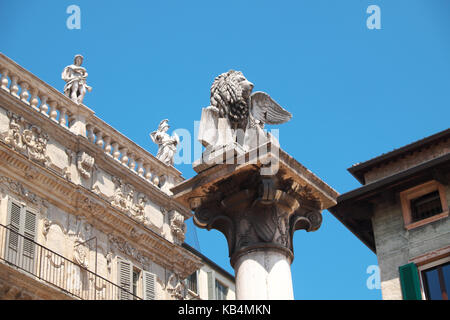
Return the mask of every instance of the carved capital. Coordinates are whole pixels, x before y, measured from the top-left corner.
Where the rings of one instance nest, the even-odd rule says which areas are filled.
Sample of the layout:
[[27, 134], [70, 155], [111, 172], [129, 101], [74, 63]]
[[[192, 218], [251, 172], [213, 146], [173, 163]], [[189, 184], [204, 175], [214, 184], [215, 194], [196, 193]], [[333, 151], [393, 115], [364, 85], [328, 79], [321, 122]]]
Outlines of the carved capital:
[[293, 248], [292, 241], [295, 230], [303, 229], [307, 231], [315, 231], [320, 227], [322, 219], [320, 208], [320, 204], [309, 190], [289, 180], [284, 180], [274, 176], [263, 176], [255, 169], [242, 176], [233, 176], [218, 183], [208, 197], [193, 199], [193, 208], [195, 208], [194, 222], [198, 227], [218, 230], [224, 234], [228, 242], [232, 266], [238, 256], [250, 250], [262, 247], [270, 247], [284, 251], [289, 257], [293, 259]]

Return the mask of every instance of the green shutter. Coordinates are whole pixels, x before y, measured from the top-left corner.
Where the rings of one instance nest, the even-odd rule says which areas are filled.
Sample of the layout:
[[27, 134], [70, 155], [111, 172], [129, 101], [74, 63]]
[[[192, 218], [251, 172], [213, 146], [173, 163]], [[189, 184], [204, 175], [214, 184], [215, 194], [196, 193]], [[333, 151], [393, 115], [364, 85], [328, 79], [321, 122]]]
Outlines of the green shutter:
[[417, 268], [414, 263], [410, 263], [399, 267], [400, 281], [402, 290], [403, 300], [422, 300], [421, 290], [419, 276]]
[[155, 300], [156, 294], [156, 287], [155, 289], [156, 281], [156, 275], [152, 273], [145, 271], [143, 271], [143, 294], [144, 300]]

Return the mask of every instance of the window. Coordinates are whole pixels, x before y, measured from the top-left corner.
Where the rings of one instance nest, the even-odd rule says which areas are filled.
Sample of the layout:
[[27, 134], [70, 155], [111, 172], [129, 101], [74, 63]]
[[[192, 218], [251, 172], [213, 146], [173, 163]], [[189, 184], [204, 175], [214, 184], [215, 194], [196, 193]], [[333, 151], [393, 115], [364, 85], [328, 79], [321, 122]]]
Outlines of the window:
[[411, 200], [411, 214], [412, 222], [416, 222], [423, 219], [430, 217], [443, 212], [439, 194], [439, 192], [437, 191], [432, 192]]
[[227, 292], [228, 292], [228, 288], [220, 282], [217, 280], [215, 281], [216, 295], [216, 300], [226, 300]]
[[197, 293], [197, 272], [193, 272], [188, 278], [187, 276], [186, 282], [187, 288], [192, 291], [192, 292]]
[[6, 247], [7, 261], [27, 271], [32, 272], [34, 271], [35, 263], [35, 256], [36, 246], [35, 242], [36, 228], [36, 214], [25, 206], [15, 201], [9, 201], [8, 206], [8, 226]]
[[132, 288], [132, 292], [134, 296], [133, 298], [136, 299], [136, 296], [138, 296], [138, 288], [140, 277], [140, 272], [138, 269], [134, 268], [133, 271]]
[[446, 262], [448, 263], [431, 268], [422, 271], [422, 275], [424, 291], [426, 299], [431, 300], [448, 300], [448, 296], [450, 291], [450, 262]]
[[438, 182], [433, 180], [415, 187], [411, 188], [400, 193], [400, 196], [405, 228], [409, 230], [443, 218], [448, 217], [449, 213], [448, 206], [445, 194], [445, 189], [443, 185]]
[[155, 294], [156, 290], [155, 286], [156, 284], [156, 275], [152, 273], [145, 271], [141, 270], [135, 266], [129, 261], [118, 258], [118, 268], [117, 272], [118, 278], [118, 285], [124, 290], [120, 290], [119, 295], [119, 300], [134, 300], [139, 298], [143, 298], [145, 300], [154, 300], [156, 296]]

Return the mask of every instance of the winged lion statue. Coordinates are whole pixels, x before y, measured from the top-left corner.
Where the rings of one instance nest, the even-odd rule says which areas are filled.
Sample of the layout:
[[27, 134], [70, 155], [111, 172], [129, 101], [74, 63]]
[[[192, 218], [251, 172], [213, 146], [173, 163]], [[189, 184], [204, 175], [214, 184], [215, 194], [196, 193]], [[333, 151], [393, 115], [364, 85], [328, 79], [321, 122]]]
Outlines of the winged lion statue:
[[287, 111], [276, 102], [265, 92], [252, 92], [254, 85], [246, 79], [244, 75], [239, 71], [231, 70], [216, 77], [211, 87], [210, 106], [202, 110], [202, 115], [200, 123], [198, 140], [207, 148], [217, 148], [233, 144], [242, 147], [243, 151], [247, 151], [267, 141], [271, 137], [263, 130], [265, 124], [281, 124], [289, 121], [292, 117], [291, 113]]

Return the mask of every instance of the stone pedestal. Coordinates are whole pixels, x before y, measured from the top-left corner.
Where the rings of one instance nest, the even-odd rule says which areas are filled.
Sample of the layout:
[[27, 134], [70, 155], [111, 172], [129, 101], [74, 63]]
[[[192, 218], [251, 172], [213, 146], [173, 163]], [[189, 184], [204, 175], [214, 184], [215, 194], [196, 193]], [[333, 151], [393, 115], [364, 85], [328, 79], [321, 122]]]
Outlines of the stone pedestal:
[[268, 143], [243, 155], [234, 155], [233, 161], [228, 160], [223, 164], [216, 164], [202, 171], [196, 176], [183, 182], [172, 189], [176, 201], [195, 210], [194, 223], [201, 228], [220, 230], [224, 234], [228, 242], [230, 262], [236, 272], [236, 291], [237, 299], [293, 299], [293, 292], [290, 265], [294, 258], [292, 242], [294, 232], [299, 229], [314, 231], [320, 227], [322, 220], [321, 211], [336, 204], [337, 193], [311, 172], [275, 145]]

